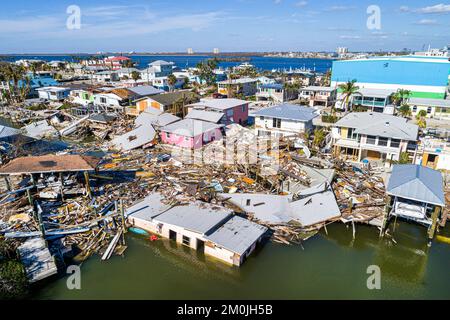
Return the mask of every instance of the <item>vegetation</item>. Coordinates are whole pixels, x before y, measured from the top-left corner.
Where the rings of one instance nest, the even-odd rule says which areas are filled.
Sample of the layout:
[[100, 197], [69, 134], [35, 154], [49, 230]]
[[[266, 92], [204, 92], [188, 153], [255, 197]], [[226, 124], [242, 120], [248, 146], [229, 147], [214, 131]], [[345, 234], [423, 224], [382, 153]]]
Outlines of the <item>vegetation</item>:
[[26, 74], [26, 70], [24, 67], [15, 65], [10, 63], [0, 63], [0, 81], [6, 82], [8, 89], [2, 90], [1, 95], [2, 99], [9, 103], [18, 103], [23, 102], [26, 98], [30, 90], [30, 78]]
[[215, 58], [213, 59], [209, 59], [205, 61], [198, 63], [196, 67], [197, 67], [195, 74], [199, 76], [201, 80], [206, 82], [207, 85], [211, 85], [215, 83], [216, 78], [216, 74], [214, 72], [218, 65], [218, 60], [219, 59]]
[[412, 113], [411, 114], [411, 110], [409, 106], [410, 105], [404, 104], [403, 105], [402, 104], [398, 110], [399, 114], [403, 117], [410, 117]]
[[322, 128], [320, 129], [315, 129], [314, 131], [314, 135], [312, 144], [313, 146], [318, 148], [322, 147], [326, 137], [326, 133], [324, 129]]
[[349, 102], [352, 95], [358, 92], [359, 88], [359, 87], [355, 85], [356, 81], [358, 81], [354, 79], [354, 80], [341, 84], [338, 86], [343, 96], [344, 108], [346, 112], [348, 109]]
[[136, 82], [137, 82], [137, 80], [141, 79], [141, 77], [140, 73], [136, 71], [132, 71], [131, 76], [132, 79]]
[[167, 78], [167, 80], [169, 87], [171, 91], [173, 90], [175, 85], [177, 82], [177, 78], [172, 74], [170, 74]]
[[401, 154], [400, 152], [399, 159], [396, 163], [399, 164], [409, 164], [410, 162], [409, 156], [407, 152], [402, 152]]
[[426, 120], [427, 112], [425, 110], [421, 110], [417, 113], [416, 117], [417, 121], [417, 125], [421, 128], [423, 129], [426, 128], [427, 125]]
[[407, 99], [408, 99], [411, 94], [412, 93], [408, 90], [402, 89], [398, 89], [397, 91], [392, 97], [393, 104], [397, 106], [406, 104]]
[[25, 298], [28, 292], [28, 284], [22, 264], [17, 260], [16, 251], [17, 244], [10, 240], [0, 239], [0, 299], [18, 299]]
[[323, 115], [322, 116], [322, 122], [327, 123], [336, 123], [339, 119], [336, 115], [332, 114], [331, 115], [325, 114]]

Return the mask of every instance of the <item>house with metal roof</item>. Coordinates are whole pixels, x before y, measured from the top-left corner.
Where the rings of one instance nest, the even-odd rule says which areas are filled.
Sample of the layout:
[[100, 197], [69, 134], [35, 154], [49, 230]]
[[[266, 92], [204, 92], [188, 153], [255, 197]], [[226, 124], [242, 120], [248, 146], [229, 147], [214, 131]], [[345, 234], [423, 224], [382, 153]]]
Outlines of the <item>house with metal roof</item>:
[[52, 101], [61, 101], [68, 97], [70, 93], [70, 88], [60, 87], [44, 87], [40, 88], [35, 89], [38, 93], [39, 98], [42, 99]]
[[224, 125], [228, 125], [232, 123], [237, 123], [243, 125], [247, 124], [248, 118], [248, 110], [249, 105], [248, 101], [243, 100], [239, 99], [229, 98], [223, 99], [201, 99], [199, 102], [193, 103], [187, 106], [189, 112], [196, 110], [200, 110], [219, 113], [222, 114], [220, 123]]
[[269, 83], [265, 84], [258, 84], [258, 90], [256, 93], [256, 101], [271, 101], [277, 103], [284, 103], [284, 102], [296, 99], [298, 95], [298, 90], [290, 88], [285, 87], [281, 84], [277, 83]]
[[411, 110], [412, 116], [416, 116], [422, 110], [426, 111], [426, 117], [431, 118], [445, 120], [450, 120], [450, 97], [447, 99], [422, 98], [415, 98], [413, 97], [408, 99], [408, 104]]
[[327, 107], [331, 105], [336, 101], [336, 97], [337, 89], [332, 87], [310, 86], [306, 86], [308, 87], [300, 88], [298, 98], [301, 99], [307, 100], [310, 107], [320, 106]]
[[218, 88], [218, 93], [222, 95], [231, 96], [241, 95], [245, 97], [251, 96], [255, 95], [257, 91], [257, 87], [258, 79], [256, 78], [240, 78], [238, 79], [231, 79], [217, 82]]
[[206, 255], [212, 256], [226, 262], [231, 265], [240, 266], [245, 260], [256, 248], [257, 244], [261, 242], [263, 237], [268, 229], [265, 227], [238, 216], [234, 216], [216, 230], [210, 234], [206, 235], [205, 239], [206, 239], [204, 250]]
[[223, 135], [223, 131], [222, 129], [223, 125], [196, 119], [184, 119], [160, 128], [162, 142], [168, 144], [173, 145], [178, 147], [195, 149], [200, 148], [212, 141], [221, 139]]
[[434, 228], [437, 222], [441, 219], [444, 224], [447, 219], [445, 209], [445, 200], [443, 178], [441, 172], [430, 168], [418, 165], [395, 165], [389, 178], [387, 185], [386, 193], [390, 196], [390, 208], [388, 219], [392, 216], [399, 217], [425, 225], [429, 227], [429, 235], [431, 239], [434, 234]]
[[290, 104], [281, 104], [275, 106], [261, 109], [251, 114], [255, 119], [255, 133], [259, 136], [267, 136], [271, 135], [282, 136], [294, 136], [313, 129], [313, 119], [317, 117], [318, 115], [314, 109], [305, 106]]
[[405, 118], [376, 112], [354, 112], [348, 114], [335, 123], [332, 129], [333, 154], [342, 159], [357, 162], [370, 163], [376, 166], [384, 165], [390, 167], [393, 162], [399, 160], [401, 154], [407, 152], [412, 159], [417, 149], [418, 135], [418, 126], [409, 122]]
[[169, 112], [173, 114], [178, 116], [182, 116], [187, 113], [186, 111], [188, 105], [199, 101], [198, 95], [193, 92], [187, 91], [178, 91], [176, 92], [172, 92], [153, 95], [139, 101], [140, 105], [140, 109], [154, 108], [163, 112]]
[[240, 266], [253, 251], [266, 232], [267, 228], [240, 217], [234, 216], [232, 211], [224, 207], [202, 202], [197, 202], [186, 205], [173, 206], [165, 203], [160, 193], [151, 193], [145, 198], [126, 209], [125, 214], [129, 223], [136, 227], [172, 240], [180, 244], [205, 253], [210, 256], [232, 265]]

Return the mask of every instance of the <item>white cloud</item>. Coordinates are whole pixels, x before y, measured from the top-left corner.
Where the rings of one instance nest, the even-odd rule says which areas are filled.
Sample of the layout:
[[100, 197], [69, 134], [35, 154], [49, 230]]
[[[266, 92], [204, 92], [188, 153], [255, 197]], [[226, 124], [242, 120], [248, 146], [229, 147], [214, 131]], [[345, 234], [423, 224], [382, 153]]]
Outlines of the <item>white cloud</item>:
[[411, 9], [407, 6], [402, 6], [398, 9], [402, 12], [409, 12], [410, 10]]
[[303, 7], [307, 5], [309, 3], [306, 1], [299, 1], [295, 3], [295, 6], [299, 7]]
[[419, 21], [414, 24], [421, 25], [436, 25], [439, 23], [435, 20], [431, 19], [423, 19]]
[[276, 4], [279, 4], [283, 1], [281, 0], [274, 0], [275, 5]]
[[431, 14], [440, 13], [450, 13], [450, 4], [441, 4], [443, 3], [432, 6], [430, 6], [419, 9], [417, 11], [421, 13]]
[[361, 39], [361, 36], [344, 35], [341, 35], [340, 38], [343, 39]]
[[344, 6], [334, 5], [336, 6], [332, 6], [326, 9], [326, 11], [346, 11], [351, 10], [357, 8], [353, 6]]

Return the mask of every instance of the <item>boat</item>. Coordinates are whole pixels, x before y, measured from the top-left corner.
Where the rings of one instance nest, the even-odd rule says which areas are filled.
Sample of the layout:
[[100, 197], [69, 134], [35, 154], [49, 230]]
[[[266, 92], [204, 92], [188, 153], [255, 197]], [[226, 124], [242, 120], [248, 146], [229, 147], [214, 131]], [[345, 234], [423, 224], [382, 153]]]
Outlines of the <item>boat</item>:
[[150, 234], [145, 230], [138, 228], [134, 227], [130, 227], [129, 230], [130, 231], [136, 234], [147, 236]]

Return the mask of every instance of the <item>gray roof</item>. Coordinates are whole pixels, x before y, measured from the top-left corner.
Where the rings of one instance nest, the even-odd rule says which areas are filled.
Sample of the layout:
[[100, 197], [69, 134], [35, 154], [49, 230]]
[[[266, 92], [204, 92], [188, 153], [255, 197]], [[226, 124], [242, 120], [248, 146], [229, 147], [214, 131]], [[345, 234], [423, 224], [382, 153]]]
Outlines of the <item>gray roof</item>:
[[125, 216], [128, 217], [143, 219], [143, 220], [150, 221], [155, 217], [171, 207], [162, 203], [163, 198], [162, 198], [161, 194], [157, 193], [152, 193], [140, 201], [134, 204], [125, 210]]
[[224, 125], [220, 125], [213, 123], [200, 120], [188, 119], [183, 119], [183, 120], [175, 122], [161, 128], [161, 131], [172, 133], [183, 136], [194, 137], [200, 134], [213, 130], [217, 129], [222, 127]]
[[140, 96], [148, 96], [162, 93], [165, 91], [156, 88], [152, 86], [148, 85], [144, 85], [142, 86], [138, 86], [129, 88], [127, 89], [135, 93]]
[[198, 107], [204, 107], [212, 109], [221, 110], [225, 110], [246, 104], [250, 103], [249, 102], [244, 100], [232, 98], [227, 98], [223, 99], [201, 99], [200, 102], [194, 103], [189, 105], [189, 106]]
[[440, 172], [427, 167], [425, 167], [418, 165], [394, 165], [387, 187], [387, 193], [390, 195], [399, 197], [409, 199], [441, 206], [445, 206], [445, 198], [443, 188], [443, 178]]
[[114, 138], [111, 142], [117, 149], [121, 150], [126, 151], [141, 147], [145, 145], [150, 144], [154, 139], [156, 135], [156, 132], [151, 124], [145, 124], [141, 125], [135, 129], [128, 132], [120, 136]]
[[173, 62], [169, 62], [162, 60], [157, 60], [152, 62], [148, 64], [152, 66], [168, 65], [173, 65]]
[[20, 130], [11, 127], [0, 125], [0, 139], [7, 138], [21, 133]]
[[238, 216], [234, 216], [229, 220], [216, 230], [205, 238], [224, 248], [240, 255], [244, 254], [268, 229], [265, 227]]
[[188, 119], [193, 119], [202, 120], [214, 123], [218, 123], [224, 115], [223, 113], [210, 111], [193, 109], [187, 114], [185, 118]]
[[412, 141], [416, 141], [418, 136], [418, 126], [407, 122], [407, 119], [382, 113], [370, 112], [354, 112], [348, 114], [338, 121], [334, 126], [352, 128], [356, 129], [354, 133], [369, 135], [387, 137]]
[[317, 193], [307, 196], [300, 200], [292, 201], [292, 195], [286, 195], [246, 194], [238, 194], [240, 193], [230, 194], [222, 193], [218, 194], [219, 197], [232, 203], [248, 213], [253, 214], [256, 219], [272, 224], [286, 224], [292, 221], [298, 222], [303, 226], [309, 226], [335, 218], [341, 215], [333, 192], [329, 190], [323, 192], [319, 190]]
[[153, 218], [155, 222], [159, 222], [181, 227], [187, 230], [202, 234], [205, 234], [211, 231], [225, 220], [232, 215], [231, 210], [219, 206], [215, 206], [204, 203], [198, 202], [183, 206], [177, 206], [170, 209], [157, 217]]
[[367, 97], [382, 98], [386, 98], [390, 96], [396, 92], [394, 90], [386, 89], [379, 89], [363, 88], [359, 88], [356, 93], [353, 94], [353, 96], [361, 96]]
[[252, 114], [254, 116], [261, 116], [273, 118], [292, 120], [304, 122], [310, 121], [319, 115], [315, 113], [315, 110], [311, 108], [303, 106], [290, 104], [282, 104], [275, 106], [271, 107], [262, 109], [257, 111]]
[[446, 108], [450, 108], [450, 100], [441, 99], [423, 98], [409, 98], [408, 103], [411, 106], [417, 105], [422, 106], [441, 107]]
[[114, 121], [116, 118], [116, 116], [112, 114], [99, 113], [95, 113], [90, 115], [88, 120], [95, 122], [106, 123], [108, 123]]
[[331, 92], [335, 91], [338, 89], [331, 87], [313, 86], [306, 86], [308, 87], [300, 88], [300, 91], [316, 91]]

